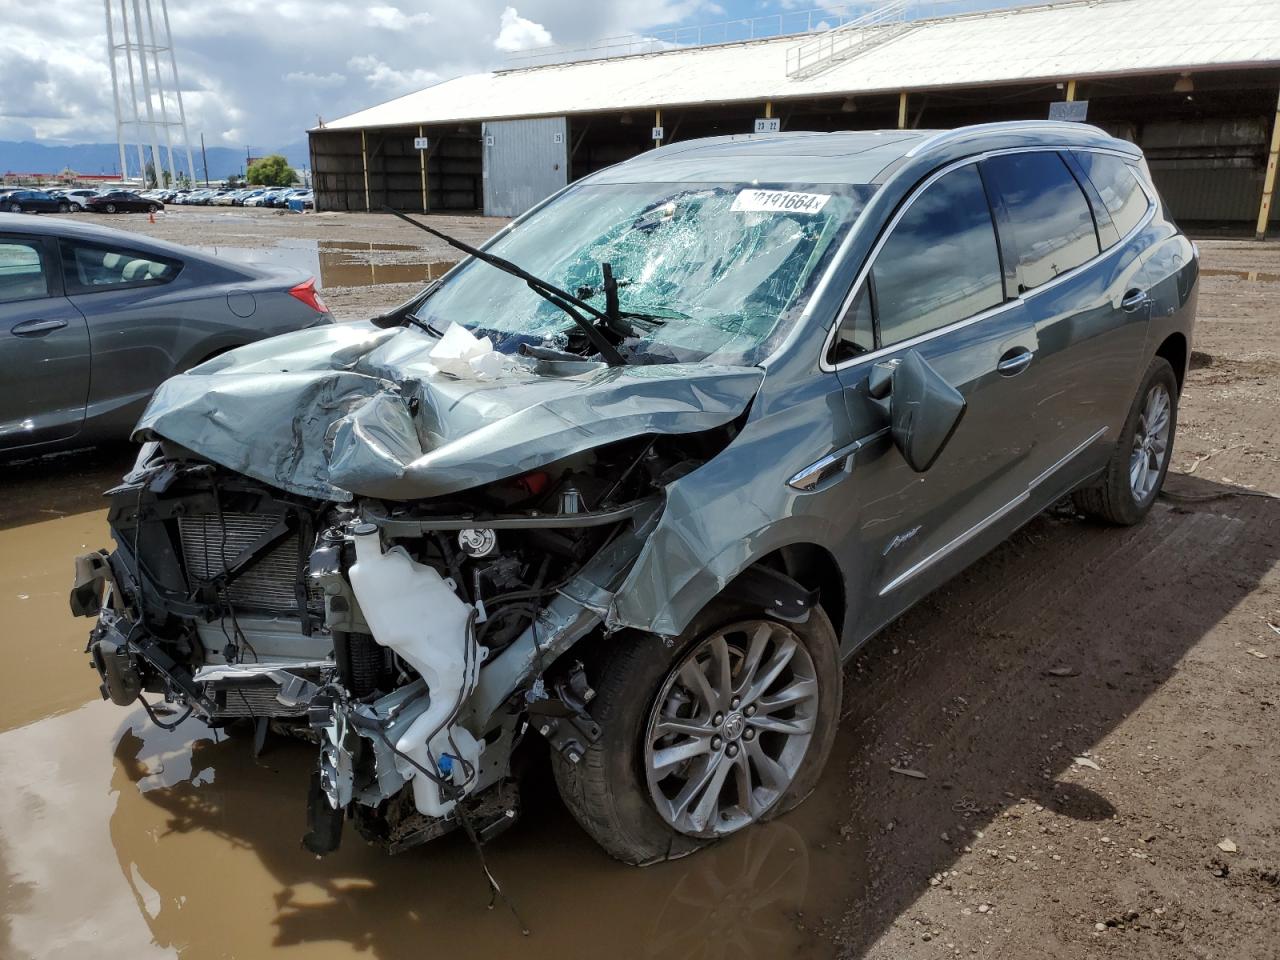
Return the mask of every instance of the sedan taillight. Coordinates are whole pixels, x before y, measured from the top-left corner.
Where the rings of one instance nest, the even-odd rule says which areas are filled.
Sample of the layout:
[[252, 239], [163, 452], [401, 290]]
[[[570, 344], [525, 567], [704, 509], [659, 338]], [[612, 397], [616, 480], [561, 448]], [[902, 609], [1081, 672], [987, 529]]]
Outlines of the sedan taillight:
[[295, 286], [288, 291], [290, 295], [301, 301], [313, 310], [322, 313], [329, 313], [328, 307], [315, 289], [315, 281], [313, 277]]

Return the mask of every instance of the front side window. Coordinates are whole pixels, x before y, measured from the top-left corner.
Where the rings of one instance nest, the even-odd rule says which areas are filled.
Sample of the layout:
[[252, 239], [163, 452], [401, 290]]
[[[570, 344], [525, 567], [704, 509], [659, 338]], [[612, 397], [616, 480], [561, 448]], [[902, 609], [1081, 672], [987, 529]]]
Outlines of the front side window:
[[1098, 192], [1120, 236], [1124, 237], [1134, 229], [1146, 214], [1150, 203], [1132, 168], [1118, 157], [1086, 151], [1079, 151], [1074, 154], [1090, 181]]
[[178, 261], [96, 244], [62, 241], [61, 246], [64, 277], [69, 293], [82, 293], [123, 286], [167, 283], [175, 277], [181, 265]]
[[891, 345], [967, 318], [1002, 303], [1004, 296], [1001, 267], [990, 209], [976, 165], [968, 164], [949, 172], [923, 190], [912, 201], [878, 253], [871, 272], [881, 347]]
[[[619, 308], [637, 332], [618, 347], [627, 360], [645, 363], [700, 361], [753, 364], [767, 357], [803, 310], [844, 237], [875, 188], [869, 186], [698, 182], [644, 182], [620, 184], [586, 184], [571, 190], [527, 219], [486, 249], [602, 310], [606, 307], [601, 265], [608, 263], [617, 282]], [[572, 320], [518, 279], [474, 260], [454, 272], [417, 310], [416, 318], [441, 330], [454, 322], [493, 339], [498, 350], [513, 351], [523, 343], [569, 349], [578, 333]]]
[[1100, 249], [1092, 213], [1085, 195], [1064, 161], [1056, 152], [1030, 152], [991, 157], [983, 162], [984, 172], [990, 185], [998, 195], [1007, 217], [1015, 250], [1020, 293], [1034, 289], [1096, 256]]
[[43, 268], [40, 248], [35, 241], [24, 241], [0, 238], [0, 303], [5, 303], [49, 297], [48, 279]]

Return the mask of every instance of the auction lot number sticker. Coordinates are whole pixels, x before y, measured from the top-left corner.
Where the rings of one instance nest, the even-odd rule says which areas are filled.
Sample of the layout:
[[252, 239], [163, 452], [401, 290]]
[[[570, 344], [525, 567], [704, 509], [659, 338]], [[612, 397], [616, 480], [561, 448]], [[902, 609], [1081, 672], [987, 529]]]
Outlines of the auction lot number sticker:
[[755, 212], [773, 212], [811, 214], [819, 212], [830, 198], [829, 194], [818, 194], [775, 190], [745, 189], [738, 193], [731, 207], [732, 211]]

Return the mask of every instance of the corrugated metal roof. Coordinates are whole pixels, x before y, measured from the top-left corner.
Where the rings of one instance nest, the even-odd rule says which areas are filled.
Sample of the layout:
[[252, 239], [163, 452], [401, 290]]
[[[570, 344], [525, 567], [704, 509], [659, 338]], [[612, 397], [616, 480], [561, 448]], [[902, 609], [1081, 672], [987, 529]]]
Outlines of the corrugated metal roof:
[[324, 124], [327, 130], [578, 113], [659, 106], [852, 94], [1051, 79], [1065, 79], [1201, 68], [1280, 65], [1280, 1], [1271, 0], [1088, 0], [1077, 2], [917, 22], [909, 31], [852, 59], [800, 80], [787, 78], [787, 51], [812, 35], [463, 76]]

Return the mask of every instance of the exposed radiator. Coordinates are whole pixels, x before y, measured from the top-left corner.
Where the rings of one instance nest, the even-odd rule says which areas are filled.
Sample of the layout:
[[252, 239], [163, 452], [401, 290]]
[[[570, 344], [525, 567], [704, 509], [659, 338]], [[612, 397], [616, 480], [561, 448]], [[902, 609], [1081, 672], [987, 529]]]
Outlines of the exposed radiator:
[[[220, 517], [216, 514], [179, 517], [178, 522], [184, 559], [192, 581], [206, 579], [219, 573], [239, 556], [242, 551], [263, 536], [278, 521], [275, 515], [225, 512]], [[251, 609], [299, 615], [295, 587], [298, 578], [300, 545], [296, 532], [281, 540], [228, 585], [226, 592], [229, 602], [237, 609]], [[307, 579], [306, 584], [309, 609], [318, 614], [323, 608], [322, 593]]]
[[206, 684], [206, 694], [218, 707], [216, 713], [217, 717], [245, 717], [249, 718], [266, 717], [272, 718], [300, 716], [306, 713], [306, 705], [285, 705], [277, 697], [280, 687], [270, 681], [259, 682]]

